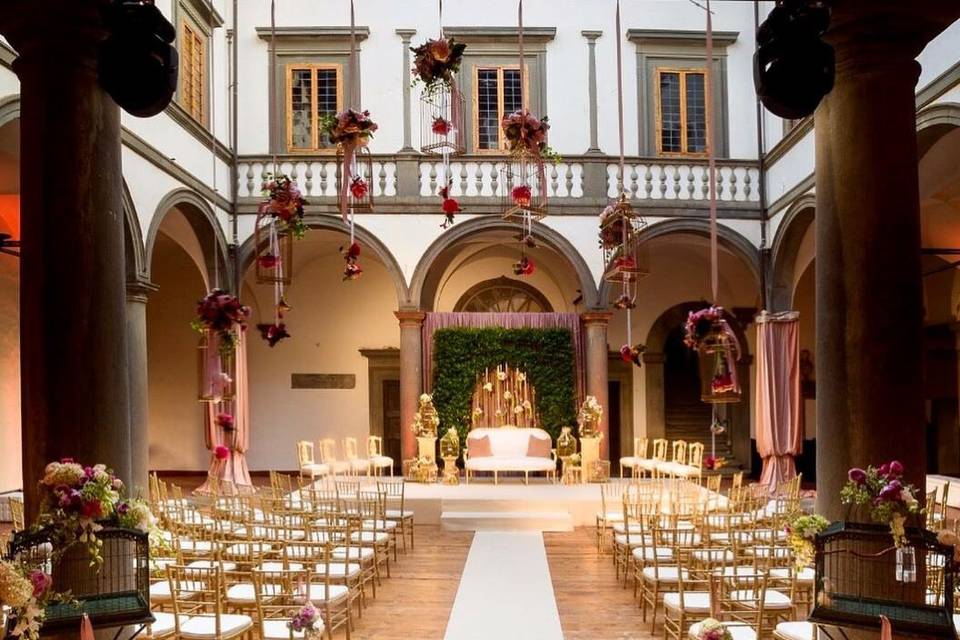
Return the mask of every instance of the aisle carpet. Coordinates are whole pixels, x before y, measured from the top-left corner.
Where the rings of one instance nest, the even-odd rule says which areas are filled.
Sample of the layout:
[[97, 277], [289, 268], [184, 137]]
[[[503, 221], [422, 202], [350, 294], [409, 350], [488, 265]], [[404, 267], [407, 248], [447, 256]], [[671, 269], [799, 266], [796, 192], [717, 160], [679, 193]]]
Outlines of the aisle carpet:
[[500, 638], [522, 638], [526, 640], [560, 640], [563, 636], [542, 535], [538, 532], [481, 532], [475, 533], [445, 633], [445, 640], [464, 640]]

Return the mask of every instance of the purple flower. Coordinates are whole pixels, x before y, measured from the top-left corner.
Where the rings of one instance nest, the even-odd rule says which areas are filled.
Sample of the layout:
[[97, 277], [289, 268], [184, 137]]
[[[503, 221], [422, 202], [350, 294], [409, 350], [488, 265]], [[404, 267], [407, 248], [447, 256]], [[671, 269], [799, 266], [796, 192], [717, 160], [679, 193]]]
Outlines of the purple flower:
[[879, 475], [883, 476], [887, 476], [889, 474], [890, 470], [890, 465], [889, 463], [885, 463], [879, 467], [878, 471]]
[[901, 487], [898, 481], [894, 480], [880, 490], [879, 497], [882, 501], [894, 502], [901, 499]]
[[38, 598], [44, 594], [50, 587], [52, 583], [52, 579], [51, 576], [40, 570], [35, 570], [30, 573], [29, 578], [33, 588], [33, 597]]
[[904, 471], [904, 468], [901, 462], [894, 460], [889, 463], [889, 469], [888, 471], [889, 475], [897, 476], [897, 477], [902, 475]]
[[858, 485], [863, 485], [866, 480], [867, 476], [866, 472], [860, 468], [853, 468], [848, 471], [848, 477], [850, 481]]

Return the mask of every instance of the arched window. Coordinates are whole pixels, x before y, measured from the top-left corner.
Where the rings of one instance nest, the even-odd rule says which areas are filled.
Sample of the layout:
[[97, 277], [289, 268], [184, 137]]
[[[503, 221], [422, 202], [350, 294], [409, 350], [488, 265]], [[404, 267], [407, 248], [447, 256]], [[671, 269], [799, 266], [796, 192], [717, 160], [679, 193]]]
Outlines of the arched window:
[[475, 285], [465, 292], [455, 306], [454, 311], [471, 312], [552, 312], [553, 308], [541, 292], [524, 282], [505, 277], [501, 277], [482, 282]]

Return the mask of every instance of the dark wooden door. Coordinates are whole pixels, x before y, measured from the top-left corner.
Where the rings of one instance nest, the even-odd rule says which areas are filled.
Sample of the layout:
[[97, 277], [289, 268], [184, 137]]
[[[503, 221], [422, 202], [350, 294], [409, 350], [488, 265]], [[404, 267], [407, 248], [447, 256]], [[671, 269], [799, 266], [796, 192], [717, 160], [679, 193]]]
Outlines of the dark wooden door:
[[[621, 382], [618, 380], [610, 380], [608, 383], [608, 426], [609, 448], [609, 459], [612, 461], [618, 461], [621, 456]], [[612, 463], [612, 469], [617, 469], [616, 464]]]
[[402, 460], [401, 447], [401, 436], [400, 385], [399, 380], [384, 380], [382, 384], [383, 430], [384, 454], [392, 458], [396, 467], [400, 469]]

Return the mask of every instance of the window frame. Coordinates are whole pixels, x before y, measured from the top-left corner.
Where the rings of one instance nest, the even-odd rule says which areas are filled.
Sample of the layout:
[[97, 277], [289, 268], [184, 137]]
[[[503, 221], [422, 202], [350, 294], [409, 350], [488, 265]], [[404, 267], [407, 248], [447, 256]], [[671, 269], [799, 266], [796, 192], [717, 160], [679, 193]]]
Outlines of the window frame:
[[[187, 65], [186, 55], [182, 55], [180, 79], [177, 88], [177, 103], [188, 115], [203, 126], [207, 127], [209, 110], [209, 71], [208, 67], [210, 40], [210, 34], [185, 10], [180, 21], [180, 28], [178, 32], [179, 42], [179, 48], [182, 54], [186, 54], [186, 40], [190, 37], [191, 57]], [[199, 66], [194, 64], [195, 56], [195, 46], [198, 41], [201, 46]], [[190, 78], [191, 89], [189, 97], [185, 89], [185, 83]], [[191, 72], [195, 68], [199, 69], [199, 77], [194, 79]], [[192, 103], [195, 98], [199, 100], [199, 114]]]
[[[706, 116], [706, 110], [708, 106], [708, 98], [706, 90], [706, 83], [707, 67], [681, 67], [658, 66], [655, 70], [654, 86], [655, 90], [655, 126], [656, 152], [658, 156], [669, 157], [704, 158], [708, 156], [708, 148], [701, 152], [687, 151], [687, 144], [688, 139], [687, 128], [688, 117], [687, 107], [686, 76], [691, 74], [702, 75], [704, 79], [704, 123], [707, 148], [711, 143], [711, 124]], [[663, 127], [661, 89], [661, 76], [668, 73], [677, 75], [679, 79], [680, 119], [680, 151], [664, 151], [662, 135]]]
[[[319, 118], [317, 111], [318, 96], [317, 91], [318, 84], [316, 80], [318, 70], [332, 70], [336, 72], [337, 85], [336, 98], [336, 112], [341, 111], [344, 107], [343, 97], [344, 83], [343, 64], [331, 62], [285, 62], [284, 67], [283, 96], [284, 100], [284, 153], [291, 154], [329, 155], [336, 154], [336, 146], [320, 147], [319, 144], [321, 136]], [[292, 82], [294, 70], [310, 69], [312, 82], [311, 103], [311, 148], [293, 148], [292, 143]]]
[[[520, 70], [520, 64], [486, 64], [478, 62], [472, 62], [471, 67], [472, 86], [471, 131], [472, 152], [481, 155], [502, 155], [507, 151], [506, 144], [502, 128], [498, 125], [497, 129], [498, 143], [497, 147], [492, 149], [481, 149], [479, 145], [479, 72], [483, 70], [491, 70], [496, 69], [498, 82], [497, 93], [498, 123], [502, 121], [504, 114], [504, 87], [503, 74], [504, 70]], [[525, 62], [522, 77], [523, 85], [522, 96], [529, 96], [530, 64]], [[521, 101], [529, 106], [529, 100], [525, 100], [521, 97]]]

